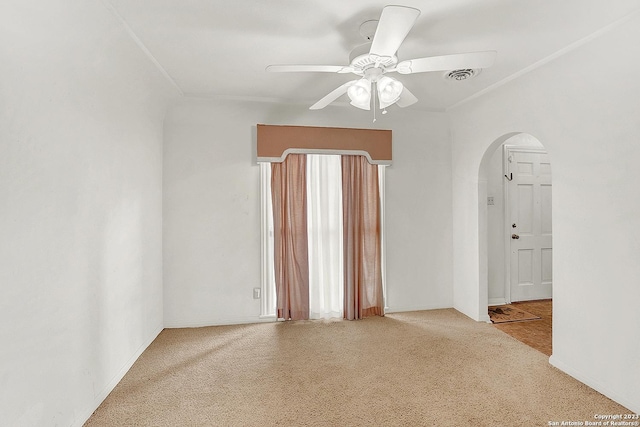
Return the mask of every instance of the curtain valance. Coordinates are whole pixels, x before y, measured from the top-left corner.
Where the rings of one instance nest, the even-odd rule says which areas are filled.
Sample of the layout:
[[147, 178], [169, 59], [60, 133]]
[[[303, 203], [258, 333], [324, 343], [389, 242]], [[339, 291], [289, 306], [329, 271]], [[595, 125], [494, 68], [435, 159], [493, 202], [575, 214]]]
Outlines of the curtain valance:
[[357, 154], [365, 156], [371, 164], [388, 165], [392, 164], [392, 130], [362, 129], [321, 127], [270, 125], [257, 124], [257, 161], [263, 162], [281, 163], [289, 153]]

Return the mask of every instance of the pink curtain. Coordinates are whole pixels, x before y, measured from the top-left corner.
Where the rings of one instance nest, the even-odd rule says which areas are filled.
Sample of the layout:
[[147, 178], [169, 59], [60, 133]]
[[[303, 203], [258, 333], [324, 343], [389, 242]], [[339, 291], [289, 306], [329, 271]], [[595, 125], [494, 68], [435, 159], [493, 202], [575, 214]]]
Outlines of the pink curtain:
[[289, 154], [282, 163], [272, 163], [272, 193], [274, 232], [274, 246], [277, 318], [297, 320], [309, 319], [309, 277], [306, 205], [306, 156], [298, 154]]
[[344, 317], [350, 320], [359, 319], [374, 315], [384, 315], [382, 291], [381, 256], [381, 237], [378, 167], [370, 164], [364, 156], [343, 155], [342, 162], [343, 219], [344, 271]]

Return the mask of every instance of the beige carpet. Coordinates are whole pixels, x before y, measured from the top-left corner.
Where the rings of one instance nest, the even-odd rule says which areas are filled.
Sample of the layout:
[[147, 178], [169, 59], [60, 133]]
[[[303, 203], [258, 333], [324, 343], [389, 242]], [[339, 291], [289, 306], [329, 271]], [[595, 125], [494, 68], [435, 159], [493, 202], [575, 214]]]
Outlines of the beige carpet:
[[394, 314], [357, 321], [312, 321], [166, 330], [162, 332], [88, 421], [85, 426], [482, 426], [547, 426], [549, 421], [593, 421], [593, 415], [625, 413], [629, 411], [549, 365], [545, 355], [519, 342], [488, 324], [474, 322], [453, 309]]

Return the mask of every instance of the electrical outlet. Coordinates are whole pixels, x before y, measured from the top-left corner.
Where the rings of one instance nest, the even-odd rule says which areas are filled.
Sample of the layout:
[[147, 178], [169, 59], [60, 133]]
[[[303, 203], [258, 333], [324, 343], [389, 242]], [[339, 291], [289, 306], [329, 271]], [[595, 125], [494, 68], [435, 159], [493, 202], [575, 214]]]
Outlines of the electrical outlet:
[[493, 196], [489, 196], [487, 199], [487, 204], [490, 205], [494, 205], [494, 198]]
[[261, 289], [259, 288], [254, 288], [253, 291], [253, 298], [256, 299], [260, 299]]

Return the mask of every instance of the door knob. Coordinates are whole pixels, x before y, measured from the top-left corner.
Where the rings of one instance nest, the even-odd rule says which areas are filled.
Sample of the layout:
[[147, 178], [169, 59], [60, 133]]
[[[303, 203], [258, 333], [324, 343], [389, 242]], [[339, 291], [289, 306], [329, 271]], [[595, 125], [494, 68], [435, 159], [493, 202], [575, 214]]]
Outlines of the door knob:
[[520, 237], [520, 236], [516, 234], [512, 234], [511, 237], [513, 239], [519, 239]]

